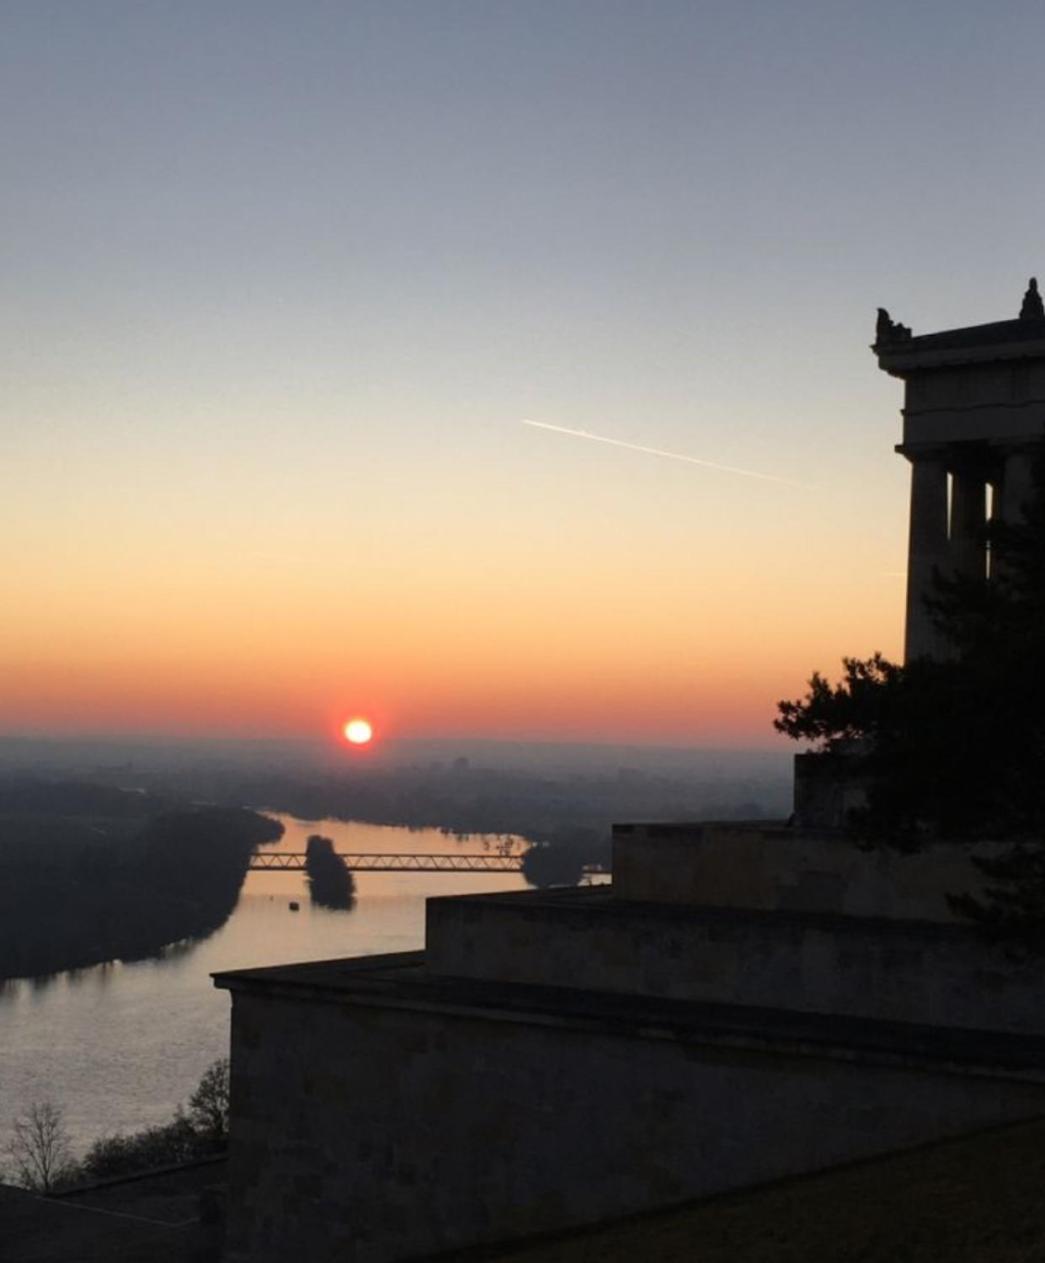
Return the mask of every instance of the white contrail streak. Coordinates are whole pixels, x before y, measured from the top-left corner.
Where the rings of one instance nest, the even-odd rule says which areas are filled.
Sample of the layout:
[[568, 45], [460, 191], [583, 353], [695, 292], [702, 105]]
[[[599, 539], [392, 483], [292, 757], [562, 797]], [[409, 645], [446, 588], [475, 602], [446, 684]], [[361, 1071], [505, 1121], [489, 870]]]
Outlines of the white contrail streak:
[[710, 469], [751, 478], [794, 486], [806, 485], [784, 477], [758, 472], [700, 459], [695, 457], [596, 434], [584, 430], [574, 429], [527, 419], [523, 419], [521, 424], [558, 433], [599, 442], [660, 457], [684, 462]]

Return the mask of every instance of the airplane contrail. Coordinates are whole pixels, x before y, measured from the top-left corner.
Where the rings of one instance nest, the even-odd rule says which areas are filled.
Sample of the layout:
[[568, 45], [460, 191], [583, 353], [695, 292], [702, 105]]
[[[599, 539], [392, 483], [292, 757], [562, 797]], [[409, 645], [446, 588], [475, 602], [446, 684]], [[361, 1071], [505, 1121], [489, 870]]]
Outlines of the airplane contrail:
[[523, 418], [522, 424], [541, 429], [603, 443], [664, 458], [681, 461], [714, 470], [756, 479], [794, 486], [802, 486], [807, 485], [788, 478], [704, 460], [691, 456], [629, 442], [581, 430]]

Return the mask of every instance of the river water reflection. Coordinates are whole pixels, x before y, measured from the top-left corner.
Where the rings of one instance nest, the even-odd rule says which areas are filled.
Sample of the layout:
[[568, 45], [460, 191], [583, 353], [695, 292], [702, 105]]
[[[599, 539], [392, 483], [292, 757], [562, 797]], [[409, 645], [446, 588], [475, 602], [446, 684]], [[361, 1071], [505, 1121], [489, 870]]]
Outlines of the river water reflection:
[[[209, 1063], [228, 1052], [229, 994], [213, 988], [209, 974], [222, 970], [326, 958], [416, 949], [423, 944], [424, 900], [430, 895], [521, 889], [526, 883], [516, 874], [357, 873], [356, 902], [350, 911], [333, 911], [311, 906], [303, 872], [250, 872], [227, 923], [207, 939], [168, 951], [161, 960], [103, 965], [46, 978], [0, 984], [0, 1146], [6, 1141], [11, 1120], [32, 1100], [49, 1099], [64, 1107], [76, 1154], [101, 1135], [167, 1122], [178, 1104], [185, 1101]], [[278, 815], [286, 830], [280, 842], [263, 850], [304, 851], [308, 834], [320, 833], [333, 838], [337, 850], [363, 852], [441, 852], [495, 850], [507, 844], [519, 850], [522, 840], [475, 835], [461, 843], [439, 832], [326, 820], [309, 822]], [[299, 902], [300, 911], [290, 911], [290, 901]]]

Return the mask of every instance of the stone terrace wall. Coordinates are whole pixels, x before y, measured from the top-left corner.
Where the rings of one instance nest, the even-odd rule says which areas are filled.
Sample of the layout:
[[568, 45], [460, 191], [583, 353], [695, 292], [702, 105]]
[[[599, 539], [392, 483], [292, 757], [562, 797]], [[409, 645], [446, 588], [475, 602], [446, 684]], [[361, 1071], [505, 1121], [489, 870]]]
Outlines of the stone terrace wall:
[[787, 1057], [645, 1035], [626, 1037], [547, 1016], [532, 1022], [309, 997], [308, 1002], [234, 990], [229, 1260], [276, 1263], [299, 1257], [313, 1263], [377, 1263], [598, 1221], [1038, 1113], [1045, 1102], [1043, 1086], [806, 1056]]
[[[970, 849], [956, 845], [928, 847], [914, 855], [859, 850], [851, 840], [802, 832], [781, 826], [706, 823], [685, 825], [661, 824], [615, 825], [613, 832], [613, 889], [622, 899], [771, 910], [809, 911], [958, 923], [960, 919], [950, 910], [945, 895], [982, 890], [982, 880], [971, 864]], [[975, 850], [986, 854], [999, 848], [985, 843]]]
[[1045, 982], [1039, 962], [1013, 963], [970, 930], [949, 926], [798, 914], [669, 907], [618, 901], [598, 889], [537, 896], [495, 895], [430, 899], [427, 906], [427, 959], [433, 971], [450, 975], [812, 1012], [976, 1029], [1045, 1034]]

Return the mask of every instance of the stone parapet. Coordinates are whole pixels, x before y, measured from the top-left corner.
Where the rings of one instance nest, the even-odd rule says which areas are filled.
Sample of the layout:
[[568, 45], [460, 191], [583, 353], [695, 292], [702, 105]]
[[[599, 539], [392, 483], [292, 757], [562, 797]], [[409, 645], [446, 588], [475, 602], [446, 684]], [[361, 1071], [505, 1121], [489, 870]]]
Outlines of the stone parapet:
[[1045, 982], [1036, 963], [1012, 961], [967, 926], [810, 913], [745, 910], [631, 902], [615, 898], [606, 888], [430, 899], [427, 906], [426, 961], [437, 974], [701, 1002], [778, 1008], [894, 1022], [930, 1023], [946, 1027], [1045, 1034]]
[[948, 904], [947, 895], [982, 891], [983, 881], [972, 863], [972, 854], [998, 851], [992, 846], [933, 845], [911, 855], [884, 850], [860, 850], [851, 839], [776, 825], [713, 822], [686, 824], [621, 824], [613, 827], [613, 891], [620, 898], [632, 901], [788, 911], [802, 911], [949, 923], [961, 923]]

